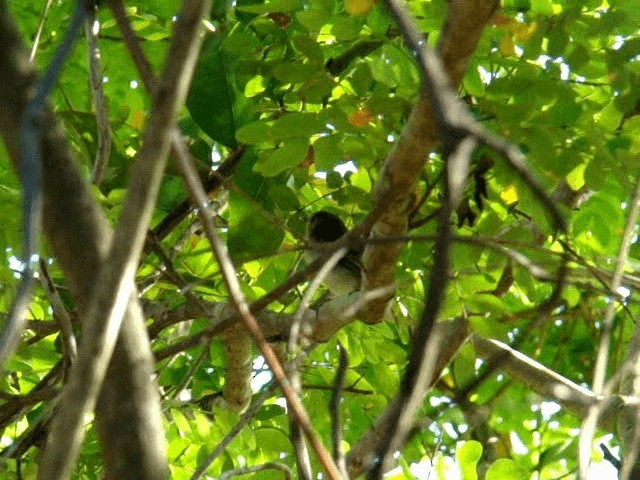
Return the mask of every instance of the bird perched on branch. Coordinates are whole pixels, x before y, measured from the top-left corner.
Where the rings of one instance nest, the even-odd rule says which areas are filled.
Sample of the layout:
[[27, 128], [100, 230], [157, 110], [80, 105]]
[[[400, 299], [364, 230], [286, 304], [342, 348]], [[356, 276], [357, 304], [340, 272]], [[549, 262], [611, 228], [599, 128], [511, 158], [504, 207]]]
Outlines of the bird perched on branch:
[[[314, 260], [321, 253], [328, 254], [326, 247], [344, 236], [348, 231], [344, 223], [337, 215], [324, 211], [319, 211], [311, 216], [308, 223], [307, 240], [310, 250], [307, 255], [309, 260]], [[362, 267], [361, 263], [362, 249], [350, 248], [333, 269], [323, 280], [326, 285], [336, 295], [347, 294], [360, 289]]]

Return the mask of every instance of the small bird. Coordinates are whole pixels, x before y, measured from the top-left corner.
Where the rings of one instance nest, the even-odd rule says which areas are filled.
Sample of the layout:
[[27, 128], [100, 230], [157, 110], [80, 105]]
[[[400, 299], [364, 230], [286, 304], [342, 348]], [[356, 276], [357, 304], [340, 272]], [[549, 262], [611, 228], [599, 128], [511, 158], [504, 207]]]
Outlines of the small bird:
[[[344, 223], [337, 215], [324, 211], [319, 211], [311, 216], [308, 223], [307, 240], [311, 249], [306, 256], [312, 261], [323, 251], [322, 247], [338, 240], [344, 236], [348, 231]], [[360, 289], [362, 267], [361, 263], [362, 249], [349, 249], [347, 253], [341, 258], [331, 272], [324, 278], [324, 282], [332, 293], [338, 295], [347, 294]]]

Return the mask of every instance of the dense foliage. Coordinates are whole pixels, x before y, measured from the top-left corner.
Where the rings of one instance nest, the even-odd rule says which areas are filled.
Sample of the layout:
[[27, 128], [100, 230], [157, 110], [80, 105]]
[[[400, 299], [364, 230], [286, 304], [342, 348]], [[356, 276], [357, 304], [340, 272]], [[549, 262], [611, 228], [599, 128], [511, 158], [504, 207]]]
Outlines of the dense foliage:
[[[529, 169], [565, 214], [569, 227], [567, 236], [556, 233], [541, 202], [500, 156], [484, 146], [476, 150], [464, 195], [452, 220], [455, 237], [474, 237], [480, 242], [453, 241], [451, 271], [440, 319], [464, 318], [474, 333], [515, 345], [519, 351], [579, 385], [590, 388], [606, 309], [612, 301], [616, 305], [607, 375], [613, 374], [625, 360], [637, 313], [634, 273], [640, 258], [637, 242], [631, 246], [620, 290], [611, 292], [612, 278], [640, 170], [640, 3], [635, 0], [503, 0], [470, 60], [458, 91], [478, 123], [513, 142], [526, 154]], [[419, 94], [421, 72], [382, 2], [359, 0], [217, 1], [204, 25], [205, 38], [187, 101], [178, 122], [203, 179], [243, 145], [247, 149], [221, 188], [211, 191], [211, 210], [237, 269], [242, 291], [250, 302], [264, 296], [305, 264], [302, 248], [308, 216], [323, 209], [340, 215], [351, 228], [370, 213], [381, 165], [398, 139]], [[486, 366], [471, 343], [463, 345], [425, 399], [415, 431], [398, 458], [394, 478], [425, 478], [431, 464], [436, 478], [530, 478], [573, 478], [578, 468], [579, 417], [521, 380]], [[148, 248], [136, 276], [157, 361], [157, 381], [162, 397], [171, 478], [188, 479], [237, 423], [240, 415], [221, 398], [229, 379], [224, 336], [190, 343], [215, 320], [214, 306], [229, 302], [219, 265], [194, 213], [163, 231], [160, 243]], [[443, 190], [444, 156], [438, 148], [428, 154], [408, 217], [411, 235], [396, 266], [397, 290], [384, 322], [373, 325], [353, 321], [310, 352], [301, 365], [302, 400], [324, 445], [331, 445], [330, 403], [341, 345], [349, 356], [341, 408], [344, 451], [357, 443], [401, 387], [414, 328], [423, 311]], [[42, 437], [31, 436], [65, 379], [58, 365], [65, 351], [49, 295], [41, 288], [36, 291], [24, 340], [0, 381], [0, 417], [3, 478], [34, 478]], [[104, 179], [92, 192], [114, 224], [121, 212], [130, 169], [139, 148], [151, 101], [109, 9], [101, 7], [99, 43], [112, 146]], [[277, 467], [250, 474], [255, 478], [283, 478], [282, 467], [296, 471], [287, 410], [279, 389], [272, 389], [263, 404], [206, 471], [213, 478], [236, 469], [274, 463]], [[86, 44], [79, 40], [50, 100], [89, 182], [99, 138], [89, 78]], [[0, 150], [1, 242], [4, 261], [0, 262], [1, 312], [7, 312], [16, 293], [21, 239], [20, 183], [4, 150]], [[75, 2], [7, 2], [29, 49], [43, 21], [34, 61], [40, 71], [48, 65], [64, 32]], [[130, 22], [154, 71], [161, 71], [181, 2], [168, 0], [159, 2], [126, 2]], [[176, 167], [168, 164], [151, 227], [158, 225], [189, 197]], [[431, 46], [437, 44], [449, 2], [435, 0], [407, 2]], [[81, 341], [82, 327], [64, 277], [45, 240], [41, 248], [56, 289]], [[91, 423], [74, 478], [101, 479], [102, 455]], [[603, 458], [600, 442], [619, 455], [617, 431], [598, 430], [592, 450], [593, 465], [613, 469]], [[564, 254], [568, 254], [568, 272], [561, 300], [550, 313], [542, 313]], [[299, 307], [307, 282], [272, 301], [268, 310], [293, 314]], [[254, 348], [251, 383], [255, 398], [268, 388], [271, 375]], [[54, 375], [49, 393], [41, 399], [29, 394], [48, 375]], [[313, 297], [319, 304], [327, 299], [324, 286]], [[25, 448], [15, 455], [16, 441]]]

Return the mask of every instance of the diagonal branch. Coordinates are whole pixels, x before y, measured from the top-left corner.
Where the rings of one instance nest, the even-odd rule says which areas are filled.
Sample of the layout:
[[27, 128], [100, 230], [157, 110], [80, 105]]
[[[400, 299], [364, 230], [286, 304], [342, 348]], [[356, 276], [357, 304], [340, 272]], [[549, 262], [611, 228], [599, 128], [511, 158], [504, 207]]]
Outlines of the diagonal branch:
[[[376, 452], [379, 444], [387, 441], [386, 435], [395, 419], [399, 401], [399, 395], [392, 399], [387, 407], [376, 419], [372, 426], [347, 453], [346, 460], [350, 478], [356, 478], [371, 467], [376, 462]], [[428, 386], [432, 387], [438, 379], [442, 371], [450, 362], [459, 349], [466, 341], [469, 335], [467, 322], [462, 319], [455, 319], [436, 323], [433, 328], [431, 335], [435, 342], [439, 342], [444, 347], [439, 349], [437, 358], [435, 359], [431, 377], [427, 381]]]
[[[97, 406], [96, 417], [107, 474], [110, 478], [149, 480], [164, 478], [167, 466], [162, 439], [163, 435], [158, 394], [155, 384], [149, 380], [153, 372], [153, 361], [140, 305], [133, 295], [127, 307], [126, 316]], [[92, 295], [98, 272], [108, 250], [112, 235], [109, 223], [97, 202], [68, 142], [61, 125], [48, 107], [44, 114], [41, 142], [43, 169], [43, 226], [50, 244], [68, 280], [70, 289], [82, 319]], [[15, 169], [21, 169], [18, 119], [22, 118], [37, 79], [33, 66], [29, 61], [29, 54], [3, 0], [0, 0], [0, 104], [0, 133]]]
[[459, 143], [456, 149], [447, 159], [446, 188], [440, 215], [438, 236], [434, 248], [435, 259], [429, 278], [429, 288], [422, 317], [413, 336], [407, 371], [402, 381], [401, 388], [390, 414], [391, 419], [376, 452], [377, 461], [367, 476], [371, 479], [381, 479], [384, 473], [390, 468], [393, 454], [402, 448], [413, 425], [415, 415], [422, 403], [422, 399], [434, 377], [438, 374], [436, 370], [438, 357], [443, 346], [442, 338], [439, 334], [432, 335], [445, 296], [450, 264], [450, 219], [457, 205], [467, 173], [467, 168], [476, 142], [471, 138], [466, 138]]
[[[195, 201], [207, 236], [223, 274], [223, 278], [231, 299], [231, 303], [250, 334], [253, 338], [283, 391], [284, 395], [303, 431], [328, 475], [329, 479], [336, 480], [343, 478], [335, 463], [320, 441], [300, 400], [291, 387], [284, 370], [277, 358], [273, 349], [269, 344], [251, 311], [241, 290], [236, 275], [235, 269], [228, 254], [226, 247], [218, 236], [211, 218], [206, 214], [207, 197], [195, 169], [187, 160], [187, 155], [178, 154], [176, 158], [180, 169], [191, 194]], [[229, 323], [234, 320], [228, 319]]]
[[7, 321], [0, 336], [0, 369], [3, 369], [7, 359], [17, 349], [25, 323], [25, 315], [31, 299], [31, 295], [35, 282], [36, 261], [42, 214], [42, 154], [40, 142], [45, 126], [44, 119], [48, 98], [71, 51], [85, 15], [83, 1], [78, 0], [68, 31], [57, 49], [53, 60], [36, 86], [35, 91], [22, 112], [19, 134], [21, 155], [20, 173], [23, 193], [23, 221], [24, 239], [21, 280], [16, 297], [10, 309]]
[[54, 420], [39, 472], [39, 478], [56, 479], [67, 478], [77, 454], [83, 437], [82, 425], [85, 415], [93, 410], [115, 343], [125, 309], [134, 290], [134, 278], [169, 150], [169, 132], [178, 110], [183, 104], [201, 41], [199, 22], [207, 10], [208, 2], [200, 0], [186, 1], [176, 26], [176, 30], [160, 84], [155, 95], [150, 118], [143, 136], [143, 143], [130, 181], [127, 198], [108, 257], [98, 276], [99, 281], [87, 309], [86, 324], [77, 364], [72, 369], [69, 382], [63, 392], [60, 409]]
[[[396, 18], [408, 44], [418, 55], [426, 91], [414, 108], [398, 142], [386, 160], [376, 185], [374, 210], [367, 221], [372, 224], [371, 237], [403, 236], [407, 229], [407, 220], [419, 173], [423, 167], [427, 152], [435, 146], [439, 135], [449, 155], [447, 161], [446, 197], [440, 215], [439, 230], [435, 248], [436, 256], [430, 279], [430, 286], [421, 322], [414, 336], [408, 370], [403, 380], [401, 390], [380, 417], [374, 426], [349, 453], [351, 473], [367, 470], [369, 479], [379, 479], [390, 466], [393, 453], [402, 447], [413, 424], [413, 417], [427, 390], [439, 374], [443, 359], [447, 357], [440, 350], [445, 345], [443, 328], [436, 328], [436, 322], [445, 289], [449, 266], [450, 227], [449, 221], [467, 177], [470, 156], [477, 142], [462, 126], [466, 126], [466, 113], [460, 106], [447, 78], [455, 86], [460, 82], [465, 66], [479, 39], [484, 26], [498, 6], [497, 2], [484, 2], [456, 0], [449, 3], [449, 13], [439, 46], [443, 62], [427, 47], [413, 21], [399, 1], [390, 0], [386, 3]], [[393, 284], [395, 263], [402, 248], [402, 243], [382, 248], [378, 245], [368, 244], [363, 256], [364, 272], [364, 290], [368, 291]], [[391, 296], [370, 303], [361, 310], [360, 315], [367, 323], [377, 323], [383, 319]], [[446, 54], [453, 38], [459, 42], [460, 48], [454, 55]]]
[[111, 133], [109, 119], [109, 113], [107, 108], [103, 85], [103, 73], [102, 69], [100, 48], [98, 40], [100, 25], [97, 13], [97, 2], [88, 2], [90, 3], [85, 24], [85, 34], [87, 41], [90, 84], [97, 125], [97, 148], [92, 177], [92, 183], [99, 186], [102, 181], [109, 160], [111, 149]]
[[[109, 0], [109, 5], [127, 48], [146, 89], [149, 93], [153, 93], [157, 87], [158, 81], [134, 31], [128, 19], [123, 0]], [[190, 198], [181, 202], [154, 227], [150, 234], [153, 239], [146, 246], [147, 251], [153, 248], [158, 253], [152, 242], [162, 240], [192, 211], [193, 203]], [[246, 145], [240, 145], [230, 153], [227, 159], [214, 171], [210, 173], [204, 183], [206, 191], [210, 193], [218, 189], [233, 172], [240, 161], [246, 150]], [[188, 156], [188, 150], [180, 134], [171, 138], [172, 146], [171, 153], [174, 158], [182, 152]]]
[[[624, 271], [632, 244], [640, 211], [640, 177], [637, 177], [636, 183], [624, 232], [621, 241], [614, 271], [610, 283], [610, 291], [616, 293], [621, 285]], [[610, 388], [606, 388], [605, 382], [613, 324], [617, 302], [612, 299], [608, 302], [603, 321], [603, 327], [594, 368], [593, 391], [597, 394], [609, 394]], [[626, 414], [627, 425], [621, 439], [625, 448], [625, 457], [621, 478], [628, 478], [634, 468], [638, 453], [639, 438], [640, 409], [630, 414]], [[583, 423], [579, 443], [579, 472], [580, 478], [586, 478], [590, 457], [591, 446], [599, 418], [602, 414], [603, 405], [595, 404], [590, 410], [589, 414]], [[638, 331], [636, 327], [631, 344], [628, 350], [628, 357], [622, 370], [624, 383], [622, 388], [632, 395], [636, 395], [640, 389], [637, 367], [639, 353], [638, 338]]]
[[[425, 163], [428, 153], [436, 147], [438, 142], [436, 123], [428, 100], [423, 94], [413, 109], [400, 137], [384, 162], [374, 190], [374, 208], [366, 223], [371, 227], [371, 237], [403, 236], [407, 230], [407, 216], [411, 210], [418, 179]], [[438, 80], [455, 88], [460, 83], [470, 57], [475, 50], [483, 30], [498, 5], [498, 1], [472, 0], [452, 0], [449, 4], [449, 11], [438, 45], [438, 51], [450, 81]], [[394, 285], [396, 262], [403, 248], [402, 244], [388, 245], [368, 244], [363, 255], [364, 278], [363, 283], [364, 292]], [[389, 301], [393, 297], [392, 293], [367, 304], [359, 313], [359, 317], [368, 323], [377, 323], [383, 320]]]

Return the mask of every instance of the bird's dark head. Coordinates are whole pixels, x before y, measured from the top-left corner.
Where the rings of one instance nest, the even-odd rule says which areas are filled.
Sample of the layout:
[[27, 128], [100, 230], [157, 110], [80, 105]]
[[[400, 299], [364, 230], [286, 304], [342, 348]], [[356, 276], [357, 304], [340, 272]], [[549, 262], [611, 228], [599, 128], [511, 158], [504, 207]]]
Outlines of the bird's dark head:
[[[348, 231], [344, 223], [338, 216], [325, 211], [321, 211], [312, 215], [308, 223], [307, 240], [309, 248], [306, 253], [307, 258], [311, 261], [317, 258], [318, 253], [327, 255], [333, 252], [325, 249], [332, 247], [328, 245], [341, 239]], [[353, 292], [360, 288], [361, 278], [361, 259], [362, 249], [350, 247], [334, 267], [322, 280], [334, 294], [341, 295]]]
[[324, 211], [319, 211], [311, 216], [308, 226], [308, 237], [317, 242], [333, 242], [340, 239], [347, 232], [347, 228], [341, 219], [337, 216], [331, 213]]

